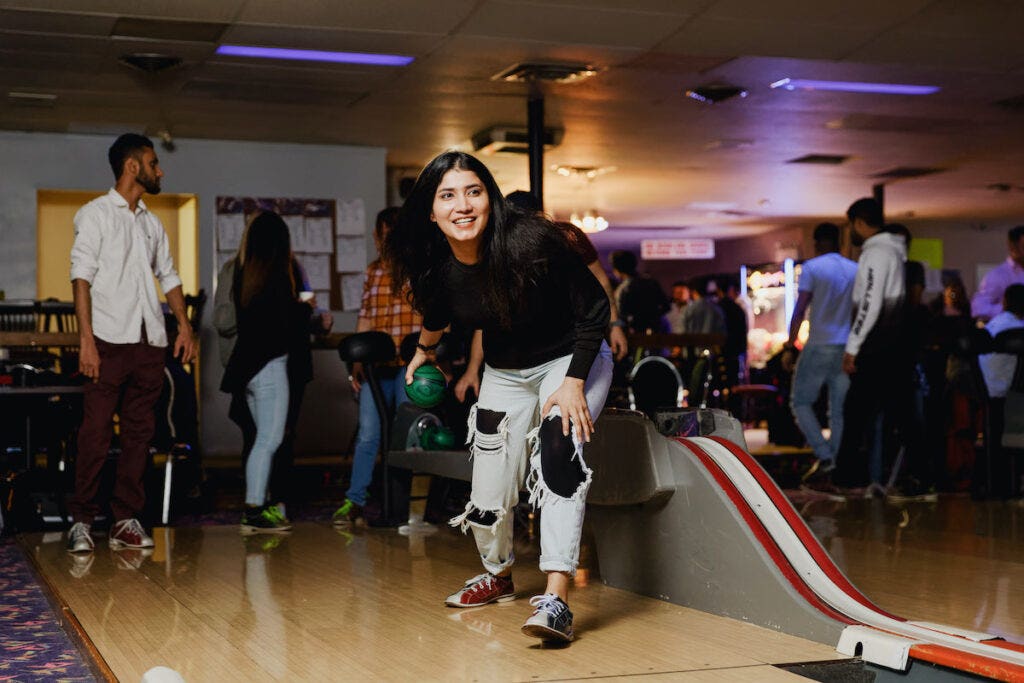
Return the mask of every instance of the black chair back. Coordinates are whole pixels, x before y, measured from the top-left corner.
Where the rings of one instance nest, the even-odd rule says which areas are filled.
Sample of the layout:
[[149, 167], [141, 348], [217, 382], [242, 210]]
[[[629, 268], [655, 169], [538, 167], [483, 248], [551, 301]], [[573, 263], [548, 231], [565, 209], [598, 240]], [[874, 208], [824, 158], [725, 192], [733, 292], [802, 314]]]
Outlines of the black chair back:
[[381, 433], [381, 458], [383, 486], [383, 516], [390, 523], [392, 515], [390, 500], [390, 475], [388, 463], [391, 431], [391, 412], [384, 397], [376, 369], [377, 364], [393, 361], [396, 356], [395, 344], [390, 334], [378, 331], [367, 331], [348, 336], [340, 342], [338, 350], [340, 358], [350, 366], [357, 362], [362, 364], [365, 379], [370, 389], [379, 418]]
[[660, 356], [647, 356], [639, 361], [633, 368], [629, 376], [628, 392], [631, 410], [638, 410], [654, 421], [656, 412], [660, 409], [681, 407], [683, 397], [683, 383], [679, 372], [669, 360]]

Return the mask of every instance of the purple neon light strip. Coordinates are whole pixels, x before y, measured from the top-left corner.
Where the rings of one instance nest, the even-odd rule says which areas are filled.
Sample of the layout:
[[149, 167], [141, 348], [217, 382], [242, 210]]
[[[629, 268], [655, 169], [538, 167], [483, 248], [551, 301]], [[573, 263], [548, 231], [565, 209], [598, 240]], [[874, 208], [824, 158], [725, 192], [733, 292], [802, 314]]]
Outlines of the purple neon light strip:
[[906, 95], [927, 95], [937, 93], [941, 88], [937, 86], [858, 82], [801, 79], [785, 78], [770, 84], [771, 89], [781, 87], [787, 90], [804, 89], [838, 91], [860, 93], [893, 94]]
[[256, 58], [296, 60], [386, 66], [405, 66], [414, 61], [414, 57], [399, 55], [347, 52], [320, 51], [235, 45], [220, 45], [215, 52], [220, 55]]

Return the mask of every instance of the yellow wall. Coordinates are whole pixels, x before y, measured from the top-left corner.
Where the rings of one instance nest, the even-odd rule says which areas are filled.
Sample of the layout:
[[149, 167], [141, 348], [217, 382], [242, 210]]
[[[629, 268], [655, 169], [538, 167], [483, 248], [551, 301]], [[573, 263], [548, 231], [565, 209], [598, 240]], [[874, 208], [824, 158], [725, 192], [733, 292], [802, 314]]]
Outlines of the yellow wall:
[[[67, 301], [72, 300], [72, 290], [69, 277], [70, 265], [70, 253], [74, 237], [73, 217], [80, 207], [98, 195], [95, 191], [39, 190], [37, 196], [37, 299], [55, 298]], [[198, 289], [198, 205], [196, 196], [180, 193], [144, 197], [145, 204], [162, 222], [167, 233], [172, 255], [186, 294], [195, 294]]]

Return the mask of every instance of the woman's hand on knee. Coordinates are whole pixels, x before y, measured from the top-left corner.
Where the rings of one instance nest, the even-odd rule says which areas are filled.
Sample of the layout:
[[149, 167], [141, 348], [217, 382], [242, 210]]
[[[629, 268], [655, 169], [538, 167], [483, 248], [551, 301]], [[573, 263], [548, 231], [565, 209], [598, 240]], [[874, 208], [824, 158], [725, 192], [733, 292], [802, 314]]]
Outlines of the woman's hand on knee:
[[585, 380], [570, 377], [566, 377], [561, 385], [548, 399], [541, 412], [542, 418], [546, 418], [553, 406], [558, 405], [560, 409], [563, 429], [563, 435], [569, 435], [572, 421], [576, 423], [576, 436], [580, 441], [589, 442], [593, 429], [593, 423], [584, 392]]

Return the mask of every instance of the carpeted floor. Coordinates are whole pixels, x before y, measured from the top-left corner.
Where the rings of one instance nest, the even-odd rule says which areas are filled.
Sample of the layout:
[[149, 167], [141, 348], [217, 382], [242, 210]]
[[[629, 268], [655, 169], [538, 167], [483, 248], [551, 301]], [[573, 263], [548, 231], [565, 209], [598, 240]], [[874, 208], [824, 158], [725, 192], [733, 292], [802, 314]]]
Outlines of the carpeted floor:
[[96, 680], [78, 649], [60, 625], [21, 548], [13, 538], [0, 539], [0, 640], [0, 681], [35, 682], [75, 682]]

